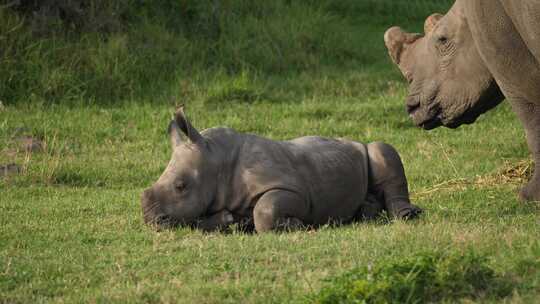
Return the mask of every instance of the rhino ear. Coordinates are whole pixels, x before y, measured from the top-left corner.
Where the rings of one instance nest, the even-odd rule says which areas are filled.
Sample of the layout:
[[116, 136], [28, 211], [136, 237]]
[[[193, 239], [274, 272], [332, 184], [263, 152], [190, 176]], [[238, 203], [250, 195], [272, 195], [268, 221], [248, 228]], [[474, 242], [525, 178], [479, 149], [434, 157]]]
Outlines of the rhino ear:
[[180, 106], [177, 110], [175, 114], [175, 119], [174, 119], [178, 127], [187, 137], [190, 141], [196, 144], [199, 144], [204, 142], [204, 138], [202, 136], [191, 124], [187, 118], [183, 110], [184, 106]]
[[174, 150], [174, 148], [182, 142], [181, 135], [180, 137], [180, 132], [181, 132], [179, 127], [175, 120], [171, 120], [169, 124], [168, 129], [167, 131], [169, 136], [172, 149]]
[[414, 43], [417, 39], [421, 38], [421, 34], [416, 34], [408, 33], [404, 32], [400, 27], [394, 26], [387, 30], [384, 35], [384, 41], [387, 48], [389, 54], [391, 58], [394, 63], [399, 65], [401, 60], [401, 54], [407, 45]]
[[443, 16], [444, 15], [437, 13], [435, 13], [431, 15], [425, 20], [424, 27], [424, 32], [426, 35], [433, 30], [433, 29]]

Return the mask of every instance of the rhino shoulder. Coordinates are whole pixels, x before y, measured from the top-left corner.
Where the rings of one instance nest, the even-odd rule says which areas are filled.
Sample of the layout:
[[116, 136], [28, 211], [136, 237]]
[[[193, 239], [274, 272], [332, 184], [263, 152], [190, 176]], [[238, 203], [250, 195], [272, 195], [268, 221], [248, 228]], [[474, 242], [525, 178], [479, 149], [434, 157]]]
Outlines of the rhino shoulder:
[[[540, 25], [540, 5], [538, 1], [498, 1], [485, 0], [481, 1], [462, 1], [469, 26], [477, 48], [485, 64], [493, 75], [506, 97], [511, 99], [520, 98], [528, 100], [537, 100], [540, 96], [538, 91], [540, 80], [540, 41], [538, 37]], [[528, 67], [528, 73], [523, 73], [523, 67]]]
[[516, 29], [524, 41], [526, 46], [540, 64], [540, 41], [539, 37], [540, 21], [540, 1], [529, 1], [525, 0], [523, 1], [502, 1], [502, 4], [506, 12], [512, 21]]

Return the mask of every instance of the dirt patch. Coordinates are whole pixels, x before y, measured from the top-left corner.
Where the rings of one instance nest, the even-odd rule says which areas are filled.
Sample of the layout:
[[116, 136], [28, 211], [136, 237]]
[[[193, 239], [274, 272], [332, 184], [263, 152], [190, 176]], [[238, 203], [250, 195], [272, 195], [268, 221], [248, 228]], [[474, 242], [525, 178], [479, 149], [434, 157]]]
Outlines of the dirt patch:
[[9, 156], [14, 157], [20, 153], [38, 153], [46, 151], [46, 144], [42, 136], [37, 136], [32, 134], [28, 128], [24, 127], [19, 127], [14, 129], [11, 135], [9, 143], [9, 149], [4, 150], [4, 153]]
[[26, 135], [24, 136], [20, 136], [15, 138], [14, 140], [16, 143], [16, 147], [18, 151], [26, 152], [29, 153], [33, 153], [42, 152], [44, 149], [44, 144], [43, 140], [40, 139], [32, 136], [28, 136]]
[[17, 174], [21, 172], [22, 170], [22, 168], [18, 165], [14, 163], [10, 163], [8, 164], [0, 165], [0, 180], [8, 177], [9, 176]]

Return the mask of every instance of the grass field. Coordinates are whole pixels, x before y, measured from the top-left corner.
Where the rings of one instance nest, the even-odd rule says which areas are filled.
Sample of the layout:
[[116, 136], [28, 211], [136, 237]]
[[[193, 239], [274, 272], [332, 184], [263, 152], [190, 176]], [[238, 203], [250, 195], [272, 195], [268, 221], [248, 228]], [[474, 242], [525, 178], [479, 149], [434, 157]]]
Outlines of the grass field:
[[[418, 278], [418, 284], [439, 283], [431, 292], [447, 291], [432, 299], [445, 302], [534, 303], [540, 299], [540, 206], [518, 202], [516, 192], [530, 174], [531, 163], [522, 127], [506, 103], [481, 117], [476, 124], [453, 130], [443, 128], [427, 132], [414, 127], [406, 115], [403, 103], [407, 88], [397, 70], [391, 66], [382, 42], [382, 35], [387, 27], [401, 20], [393, 15], [370, 19], [372, 12], [359, 12], [346, 20], [355, 40], [351, 42], [360, 60], [352, 60], [350, 65], [327, 63], [293, 71], [265, 73], [247, 67], [235, 73], [220, 68], [179, 78], [166, 93], [138, 98], [132, 96], [114, 103], [85, 103], [84, 96], [74, 103], [49, 103], [39, 98], [30, 102], [5, 103], [0, 109], [0, 164], [17, 163], [22, 171], [0, 180], [0, 303], [82, 302], [191, 303], [274, 303], [332, 302], [383, 289], [386, 283], [410, 292], [409, 302], [413, 303], [427, 291], [405, 288], [415, 282], [407, 278]], [[402, 155], [413, 201], [425, 210], [421, 218], [411, 222], [374, 222], [280, 234], [204, 233], [187, 229], [156, 232], [143, 224], [139, 202], [141, 191], [155, 181], [166, 166], [170, 153], [165, 130], [176, 103], [186, 103], [188, 116], [199, 129], [222, 125], [276, 139], [288, 139], [304, 135], [343, 137], [364, 142], [380, 140], [393, 144]], [[43, 140], [43, 151], [30, 152], [20, 150], [18, 138], [25, 135]], [[430, 13], [419, 10], [408, 21], [408, 27], [421, 28], [422, 17]], [[439, 269], [436, 281], [421, 269]], [[379, 300], [403, 302], [379, 292]], [[329, 14], [339, 14], [341, 9], [338, 4]], [[372, 277], [379, 278], [378, 285], [371, 286]]]

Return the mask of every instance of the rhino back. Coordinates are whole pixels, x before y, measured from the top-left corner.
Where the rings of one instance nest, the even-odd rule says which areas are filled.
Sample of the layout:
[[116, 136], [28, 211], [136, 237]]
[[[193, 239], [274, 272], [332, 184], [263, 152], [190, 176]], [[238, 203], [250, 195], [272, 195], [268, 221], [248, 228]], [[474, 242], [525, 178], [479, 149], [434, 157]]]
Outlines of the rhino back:
[[325, 138], [312, 136], [299, 138], [288, 142], [290, 149], [296, 159], [295, 168], [305, 181], [309, 190], [313, 220], [316, 224], [327, 222], [330, 218], [344, 220], [348, 220], [352, 218], [366, 197], [368, 189], [368, 160], [366, 148], [364, 144], [346, 140]]
[[[477, 48], [484, 62], [498, 83], [507, 98], [531, 100], [540, 100], [540, 41], [538, 36], [540, 21], [540, 4], [536, 1], [531, 0], [515, 1], [501, 0], [497, 1], [489, 0], [470, 1], [466, 0], [461, 0]], [[526, 67], [527, 73], [523, 72]]]
[[252, 136], [246, 139], [241, 158], [242, 170], [241, 174], [243, 182], [247, 185], [250, 199], [248, 203], [253, 208], [257, 198], [269, 190], [280, 189], [294, 192], [302, 197], [305, 205], [299, 207], [309, 209], [308, 216], [304, 221], [311, 224], [323, 224], [332, 219], [347, 221], [352, 218], [367, 195], [368, 178], [367, 153], [364, 145], [348, 141], [338, 140], [312, 136], [299, 138], [289, 141], [274, 141], [256, 136]]
[[303, 137], [287, 141], [275, 141], [254, 135], [240, 133], [228, 128], [211, 128], [202, 133], [216, 146], [215, 153], [221, 153], [223, 161], [219, 176], [219, 184], [217, 198], [210, 211], [214, 212], [225, 209], [241, 216], [250, 216], [259, 197], [267, 191], [279, 189], [295, 192], [303, 198], [305, 205], [300, 207], [310, 211], [306, 222], [316, 224], [326, 223], [330, 218], [345, 220], [351, 219], [367, 195], [368, 179], [367, 151], [363, 144], [345, 140], [339, 140], [313, 136]]
[[524, 0], [520, 1], [510, 0], [503, 0], [501, 2], [523, 40], [528, 49], [536, 59], [537, 62], [540, 63], [540, 1], [536, 0]]

